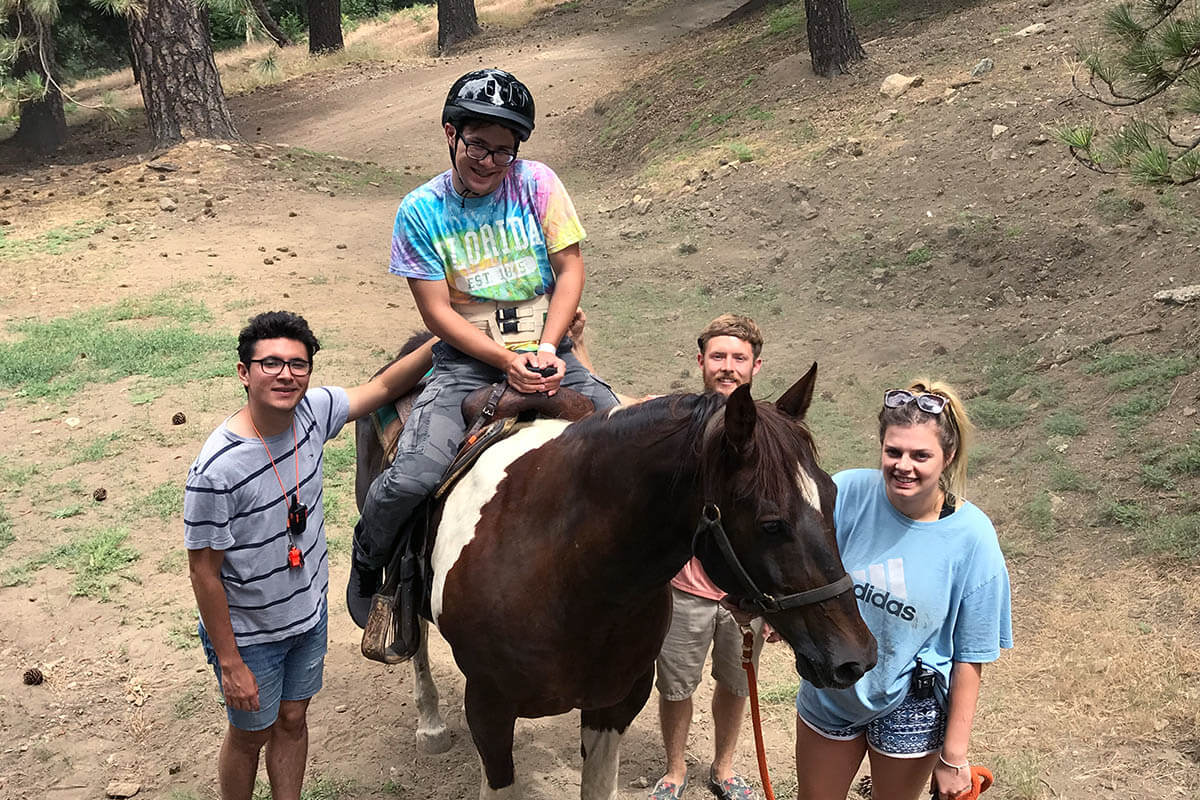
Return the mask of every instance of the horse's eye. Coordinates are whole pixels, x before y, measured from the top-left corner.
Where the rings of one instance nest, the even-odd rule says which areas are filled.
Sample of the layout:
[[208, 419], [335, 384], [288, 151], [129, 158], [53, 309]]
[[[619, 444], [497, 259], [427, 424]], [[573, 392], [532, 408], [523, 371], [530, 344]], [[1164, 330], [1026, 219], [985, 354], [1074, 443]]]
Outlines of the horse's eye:
[[780, 535], [785, 533], [787, 529], [786, 523], [779, 519], [768, 519], [760, 522], [760, 527], [763, 533], [774, 536]]

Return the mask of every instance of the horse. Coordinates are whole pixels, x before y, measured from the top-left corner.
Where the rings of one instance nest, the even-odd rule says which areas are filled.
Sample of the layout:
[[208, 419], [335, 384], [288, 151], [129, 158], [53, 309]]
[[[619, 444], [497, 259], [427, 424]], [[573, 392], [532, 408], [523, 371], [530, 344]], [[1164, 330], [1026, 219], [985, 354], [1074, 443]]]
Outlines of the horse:
[[[812, 399], [815, 365], [775, 403], [754, 402], [746, 385], [730, 395], [672, 395], [594, 415], [581, 421], [538, 420], [489, 448], [432, 511], [430, 612], [465, 679], [464, 704], [467, 724], [482, 763], [481, 800], [517, 797], [512, 753], [515, 719], [555, 715], [581, 709], [582, 800], [611, 800], [616, 797], [620, 738], [650, 697], [656, 659], [672, 614], [669, 581], [695, 553], [713, 580], [744, 608], [759, 611], [792, 649], [798, 673], [818, 687], [847, 687], [875, 665], [876, 642], [862, 621], [837, 549], [833, 525], [834, 483], [817, 465], [815, 444], [802, 419]], [[423, 643], [413, 661], [419, 714], [418, 745], [428, 753], [446, 749], [449, 745]], [[360, 470], [378, 465], [360, 455]]]

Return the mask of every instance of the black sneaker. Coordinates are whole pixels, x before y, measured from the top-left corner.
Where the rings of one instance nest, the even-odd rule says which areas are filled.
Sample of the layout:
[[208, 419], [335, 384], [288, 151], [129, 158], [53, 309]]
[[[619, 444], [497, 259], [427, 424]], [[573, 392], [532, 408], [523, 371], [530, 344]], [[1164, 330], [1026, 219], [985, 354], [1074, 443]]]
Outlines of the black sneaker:
[[352, 619], [359, 628], [365, 628], [370, 612], [373, 597], [382, 585], [383, 570], [379, 568], [371, 568], [361, 563], [358, 556], [357, 546], [352, 547], [352, 559], [346, 594], [347, 607]]

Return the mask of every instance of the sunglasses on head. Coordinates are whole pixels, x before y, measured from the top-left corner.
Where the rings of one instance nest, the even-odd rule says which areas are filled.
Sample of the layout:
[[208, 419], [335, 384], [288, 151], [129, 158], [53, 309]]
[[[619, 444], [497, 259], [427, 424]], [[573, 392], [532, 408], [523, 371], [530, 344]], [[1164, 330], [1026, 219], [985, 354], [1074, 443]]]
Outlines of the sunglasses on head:
[[920, 410], [930, 414], [941, 414], [949, 401], [944, 395], [904, 389], [892, 389], [885, 392], [883, 400], [884, 406], [888, 408], [898, 408], [915, 401]]

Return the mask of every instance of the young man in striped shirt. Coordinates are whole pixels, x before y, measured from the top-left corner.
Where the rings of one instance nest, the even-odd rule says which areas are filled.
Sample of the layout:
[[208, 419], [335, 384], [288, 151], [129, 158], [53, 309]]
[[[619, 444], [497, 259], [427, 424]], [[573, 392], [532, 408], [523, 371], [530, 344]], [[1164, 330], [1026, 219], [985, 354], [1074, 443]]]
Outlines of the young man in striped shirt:
[[307, 755], [306, 711], [311, 698], [321, 687], [326, 640], [328, 565], [322, 503], [322, 456], [324, 443], [337, 434], [344, 424], [383, 405], [413, 387], [431, 365], [430, 343], [396, 362], [371, 382], [353, 388], [321, 387], [308, 391], [314, 357], [320, 345], [303, 317], [283, 311], [263, 313], [251, 319], [239, 335], [237, 374], [247, 393], [247, 402], [211, 434], [189, 471], [184, 499], [185, 535], [191, 582], [200, 612], [200, 639], [224, 694], [229, 723], [219, 755], [218, 775], [221, 800], [250, 800], [263, 746], [273, 800], [299, 800]]

